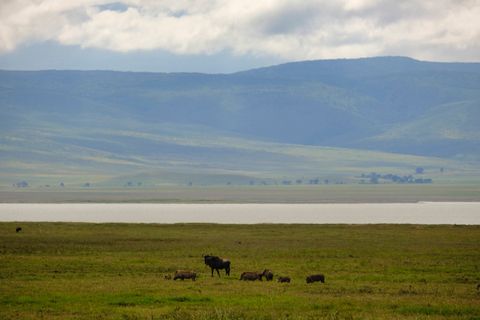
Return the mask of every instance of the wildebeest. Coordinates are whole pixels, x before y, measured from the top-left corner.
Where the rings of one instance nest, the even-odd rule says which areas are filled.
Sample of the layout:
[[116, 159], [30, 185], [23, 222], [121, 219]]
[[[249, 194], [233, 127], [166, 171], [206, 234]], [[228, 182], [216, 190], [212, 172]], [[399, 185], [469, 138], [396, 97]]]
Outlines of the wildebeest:
[[196, 273], [193, 271], [177, 270], [175, 273], [173, 280], [182, 279], [180, 280], [188, 279], [192, 279], [192, 281], [195, 281], [196, 279]]
[[320, 282], [325, 283], [325, 278], [323, 274], [314, 274], [316, 275], [311, 275], [306, 277], [306, 281], [307, 283]]
[[211, 275], [213, 278], [213, 274], [214, 270], [216, 270], [219, 277], [220, 277], [219, 269], [225, 269], [226, 273], [226, 275], [230, 276], [230, 262], [228, 259], [224, 259], [217, 256], [207, 255], [204, 256], [204, 261], [206, 265], [208, 265], [211, 269]]
[[273, 276], [274, 276], [272, 271], [267, 269], [265, 269], [262, 273], [262, 274], [266, 279], [267, 281], [271, 281], [273, 280]]
[[291, 280], [290, 277], [278, 277], [278, 282], [283, 283], [290, 283]]
[[22, 228], [21, 227], [17, 227], [16, 229], [16, 233], [20, 232], [21, 230], [22, 232]]
[[262, 273], [254, 272], [243, 272], [241, 275], [240, 280], [242, 280], [247, 281], [245, 280], [252, 281], [258, 280], [262, 281], [262, 277], [263, 275]]

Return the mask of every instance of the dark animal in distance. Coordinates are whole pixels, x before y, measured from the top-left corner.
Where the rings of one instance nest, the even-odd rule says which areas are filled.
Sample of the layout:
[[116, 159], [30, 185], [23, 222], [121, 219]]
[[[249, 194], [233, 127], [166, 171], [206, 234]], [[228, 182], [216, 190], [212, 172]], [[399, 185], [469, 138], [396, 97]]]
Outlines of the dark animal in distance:
[[219, 277], [220, 277], [220, 273], [219, 270], [221, 269], [225, 269], [226, 275], [229, 276], [230, 274], [230, 262], [228, 259], [224, 259], [217, 256], [207, 255], [205, 255], [204, 258], [205, 265], [208, 265], [211, 269], [211, 275], [213, 278], [213, 274], [214, 270], [216, 270]]
[[308, 283], [319, 282], [325, 283], [325, 278], [323, 274], [314, 274], [316, 275], [311, 275], [306, 278], [306, 282]]
[[266, 279], [267, 281], [271, 281], [273, 280], [273, 276], [274, 276], [272, 271], [267, 269], [265, 269], [262, 274]]
[[263, 275], [262, 273], [254, 272], [243, 272], [241, 275], [240, 280], [249, 281], [253, 281], [257, 280], [262, 281], [262, 277]]
[[171, 275], [165, 275], [164, 278], [166, 280], [171, 280], [172, 279]]
[[20, 232], [21, 230], [22, 232], [22, 228], [21, 227], [17, 227], [16, 229], [16, 233]]
[[278, 277], [278, 282], [283, 283], [290, 283], [291, 280], [290, 277]]
[[192, 281], [195, 281], [196, 279], [196, 273], [192, 271], [178, 270], [175, 273], [173, 280], [182, 279], [180, 280], [188, 279], [192, 279]]

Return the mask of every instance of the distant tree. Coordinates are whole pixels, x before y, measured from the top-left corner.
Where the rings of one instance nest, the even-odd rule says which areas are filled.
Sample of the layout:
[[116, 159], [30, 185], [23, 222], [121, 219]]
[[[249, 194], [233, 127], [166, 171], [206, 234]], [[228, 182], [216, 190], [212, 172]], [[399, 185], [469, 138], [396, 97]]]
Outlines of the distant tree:
[[303, 180], [302, 182], [302, 179], [297, 179], [296, 182], [296, 184], [302, 184]]
[[14, 184], [14, 186], [18, 188], [25, 188], [29, 186], [29, 185], [27, 181], [20, 181]]
[[444, 172], [444, 168], [442, 166], [440, 169], [441, 174], [442, 173]]
[[377, 179], [381, 177], [381, 175], [376, 173], [377, 172], [371, 172], [368, 176], [368, 177], [373, 178], [377, 178]]
[[65, 188], [64, 182], [60, 182], [59, 186], [63, 188], [64, 186]]
[[91, 186], [91, 183], [87, 182], [83, 184], [83, 187], [87, 187], [87, 188]]
[[424, 168], [421, 167], [417, 167], [415, 171], [417, 175], [418, 174], [423, 174], [424, 172]]

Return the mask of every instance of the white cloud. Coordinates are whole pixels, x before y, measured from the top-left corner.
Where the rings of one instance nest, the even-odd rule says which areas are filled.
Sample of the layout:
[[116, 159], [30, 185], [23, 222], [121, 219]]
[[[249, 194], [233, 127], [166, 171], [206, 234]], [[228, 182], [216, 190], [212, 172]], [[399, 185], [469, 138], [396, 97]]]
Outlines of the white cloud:
[[279, 57], [286, 60], [292, 60], [383, 55], [407, 55], [422, 59], [441, 60], [480, 60], [480, 0], [301, 0], [223, 0], [167, 0], [163, 1], [145, 0], [122, 0], [117, 2], [97, 0], [0, 0], [0, 52], [11, 51], [23, 44], [32, 42], [53, 41], [66, 45], [76, 45], [86, 48], [99, 48], [121, 52], [160, 49], [179, 54], [211, 54], [227, 50], [239, 55], [246, 54]]

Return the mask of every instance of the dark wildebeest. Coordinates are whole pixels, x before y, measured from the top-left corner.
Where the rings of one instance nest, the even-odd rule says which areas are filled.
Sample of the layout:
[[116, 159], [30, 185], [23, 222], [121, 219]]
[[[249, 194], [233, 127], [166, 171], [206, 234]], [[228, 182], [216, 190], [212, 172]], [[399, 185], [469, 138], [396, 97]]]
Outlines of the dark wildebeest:
[[206, 265], [208, 265], [211, 269], [211, 275], [213, 278], [213, 274], [214, 270], [216, 270], [219, 277], [220, 277], [219, 269], [225, 269], [226, 273], [226, 275], [230, 276], [230, 262], [228, 259], [224, 259], [217, 256], [205, 255], [204, 257], [204, 261]]
[[308, 283], [319, 282], [325, 283], [325, 278], [323, 274], [314, 274], [316, 275], [311, 275], [306, 278], [306, 282]]
[[196, 279], [196, 273], [193, 271], [177, 270], [175, 273], [173, 280], [182, 279], [180, 280], [188, 279], [192, 279], [192, 281], [195, 281]]
[[262, 273], [254, 272], [243, 272], [241, 275], [240, 280], [242, 280], [247, 281], [245, 280], [252, 281], [258, 280], [262, 281], [262, 277], [263, 275]]
[[16, 230], [17, 233], [23, 230], [22, 229], [21, 227], [17, 227]]
[[272, 271], [267, 269], [265, 269], [262, 274], [266, 279], [267, 281], [271, 281], [273, 280], [273, 276], [274, 276]]
[[278, 282], [283, 283], [290, 283], [291, 280], [290, 277], [278, 277]]

